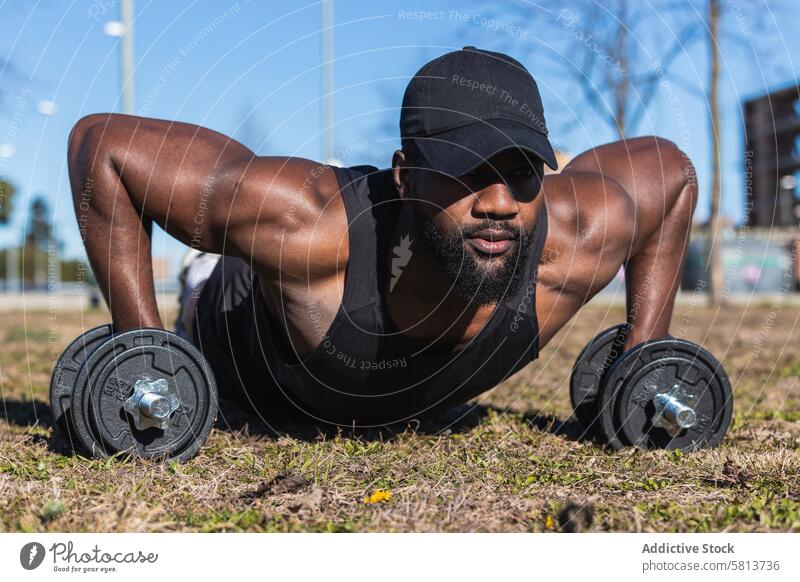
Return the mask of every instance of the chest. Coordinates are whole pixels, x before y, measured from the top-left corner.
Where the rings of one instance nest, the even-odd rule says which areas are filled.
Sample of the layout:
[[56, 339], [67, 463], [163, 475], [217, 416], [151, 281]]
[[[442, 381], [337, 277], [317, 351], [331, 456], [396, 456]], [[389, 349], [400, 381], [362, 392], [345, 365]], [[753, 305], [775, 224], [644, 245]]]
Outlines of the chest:
[[284, 329], [289, 340], [301, 357], [314, 351], [324, 340], [337, 316], [343, 298], [344, 282], [344, 275], [318, 280], [306, 284], [290, 281], [273, 281], [262, 285], [262, 295], [264, 296], [267, 308], [275, 321]]

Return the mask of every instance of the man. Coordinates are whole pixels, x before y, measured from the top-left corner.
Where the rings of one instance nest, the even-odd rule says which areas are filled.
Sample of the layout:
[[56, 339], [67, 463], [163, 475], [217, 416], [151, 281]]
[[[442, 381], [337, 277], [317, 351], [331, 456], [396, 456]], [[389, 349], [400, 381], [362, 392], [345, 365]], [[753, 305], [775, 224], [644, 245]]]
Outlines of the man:
[[493, 387], [532, 361], [559, 329], [625, 266], [630, 332], [626, 347], [666, 335], [685, 256], [697, 193], [693, 166], [671, 142], [649, 136], [600, 146], [574, 158], [559, 174], [544, 176], [543, 165], [557, 167], [536, 82], [521, 64], [507, 55], [466, 47], [428, 62], [407, 85], [400, 122], [402, 144], [387, 171], [371, 167], [337, 168], [297, 158], [260, 157], [224, 135], [193, 125], [111, 114], [87, 116], [76, 124], [69, 144], [69, 164], [76, 212], [91, 263], [118, 330], [162, 326], [154, 295], [150, 251], [152, 222], [200, 253], [186, 268], [180, 328], [207, 356], [223, 396], [248, 402], [264, 415], [300, 412], [320, 422], [371, 425], [419, 417], [467, 400]]

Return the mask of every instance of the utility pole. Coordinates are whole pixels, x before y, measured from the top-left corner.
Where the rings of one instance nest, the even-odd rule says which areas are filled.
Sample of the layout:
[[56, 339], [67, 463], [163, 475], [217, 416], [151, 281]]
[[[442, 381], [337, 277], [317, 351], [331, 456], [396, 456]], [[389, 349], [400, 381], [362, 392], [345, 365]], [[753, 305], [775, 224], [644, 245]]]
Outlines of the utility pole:
[[103, 27], [103, 31], [107, 36], [120, 39], [121, 48], [120, 57], [120, 89], [122, 97], [122, 112], [131, 115], [135, 114], [134, 83], [134, 9], [133, 0], [120, 0], [120, 21], [107, 21]]
[[121, 19], [123, 26], [123, 34], [121, 40], [122, 47], [121, 54], [121, 78], [123, 102], [122, 107], [123, 113], [132, 115], [135, 113], [134, 90], [134, 33], [133, 29], [134, 13], [133, 0], [121, 0], [120, 11], [121, 9]]
[[322, 122], [323, 160], [325, 164], [336, 163], [334, 156], [335, 141], [334, 136], [334, 105], [333, 101], [334, 81], [333, 73], [334, 41], [333, 31], [334, 21], [334, 0], [325, 0], [321, 3], [322, 15], [322, 70], [323, 82], [322, 111]]
[[711, 205], [707, 243], [708, 257], [707, 261], [710, 278], [710, 303], [714, 306], [719, 306], [724, 302], [723, 291], [723, 267], [721, 261], [721, 254], [722, 238], [720, 218], [721, 185], [720, 158], [721, 130], [719, 112], [719, 42], [718, 29], [720, 17], [719, 0], [708, 0], [709, 36], [708, 41], [710, 53], [709, 108], [710, 137], [711, 141], [712, 159]]

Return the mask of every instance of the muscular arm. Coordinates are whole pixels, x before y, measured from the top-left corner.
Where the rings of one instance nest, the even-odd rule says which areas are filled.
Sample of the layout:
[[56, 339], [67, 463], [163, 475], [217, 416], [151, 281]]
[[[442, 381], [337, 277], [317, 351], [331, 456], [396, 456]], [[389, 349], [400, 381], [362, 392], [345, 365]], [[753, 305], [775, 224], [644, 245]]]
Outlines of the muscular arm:
[[[122, 330], [145, 326], [162, 327], [156, 304], [151, 259], [151, 235], [153, 221], [183, 243], [205, 251], [240, 256], [266, 271], [277, 269], [283, 238], [298, 242], [298, 226], [316, 213], [322, 194], [336, 189], [323, 167], [310, 161], [290, 158], [259, 158], [241, 144], [219, 133], [195, 125], [115, 114], [101, 114], [85, 117], [77, 123], [70, 137], [68, 159], [75, 211], [88, 257], [117, 329]], [[291, 253], [286, 253], [281, 267], [292, 271]], [[301, 187], [308, 179], [309, 188]], [[289, 207], [295, 211], [287, 216]]]
[[636, 229], [625, 259], [627, 318], [633, 329], [626, 341], [626, 349], [649, 339], [667, 336], [675, 298], [679, 286], [689, 240], [692, 216], [697, 200], [697, 187], [694, 169], [688, 158], [672, 142], [654, 137], [644, 137], [607, 144], [588, 151], [575, 158], [564, 170], [565, 175], [574, 172], [595, 172], [618, 183], [631, 198], [635, 209], [634, 222]]

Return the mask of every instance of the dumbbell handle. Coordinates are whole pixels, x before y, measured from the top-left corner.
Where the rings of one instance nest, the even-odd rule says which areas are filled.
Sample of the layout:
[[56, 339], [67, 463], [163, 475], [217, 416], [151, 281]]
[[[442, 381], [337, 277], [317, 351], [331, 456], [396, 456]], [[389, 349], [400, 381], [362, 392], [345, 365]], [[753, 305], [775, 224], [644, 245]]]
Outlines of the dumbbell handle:
[[653, 398], [657, 413], [663, 420], [676, 427], [682, 429], [687, 429], [693, 427], [697, 419], [697, 416], [694, 410], [685, 404], [676, 397], [666, 393], [662, 393]]

